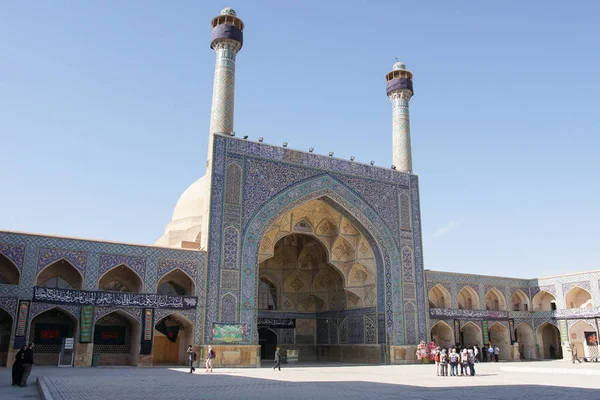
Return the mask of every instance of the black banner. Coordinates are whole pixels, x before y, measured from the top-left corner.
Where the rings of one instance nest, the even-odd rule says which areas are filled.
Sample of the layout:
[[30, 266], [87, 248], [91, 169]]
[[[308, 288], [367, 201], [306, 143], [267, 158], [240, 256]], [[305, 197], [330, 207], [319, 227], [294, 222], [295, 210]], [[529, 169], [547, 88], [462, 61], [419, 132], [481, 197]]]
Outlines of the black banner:
[[584, 333], [586, 340], [586, 344], [589, 346], [597, 346], [599, 345], [598, 340], [598, 336], [596, 332], [584, 332]]
[[197, 297], [193, 296], [180, 296], [148, 294], [97, 291], [93, 291], [69, 289], [62, 289], [39, 287], [34, 287], [33, 301], [57, 304], [91, 305], [100, 306], [135, 307], [136, 308], [144, 307], [151, 308], [174, 309], [195, 309], [197, 305]]
[[289, 318], [284, 319], [282, 318], [258, 318], [258, 327], [277, 328], [296, 328], [296, 320]]
[[45, 344], [62, 344], [62, 339], [69, 337], [69, 330], [70, 326], [68, 324], [46, 323], [36, 323], [34, 329], [35, 331], [34, 342], [36, 345]]
[[94, 345], [125, 345], [126, 327], [124, 326], [102, 326], [96, 325], [94, 332]]
[[175, 343], [177, 340], [178, 333], [180, 329], [179, 325], [175, 324], [167, 324], [167, 320], [163, 319], [156, 326], [156, 330], [161, 333], [167, 337], [169, 341]]

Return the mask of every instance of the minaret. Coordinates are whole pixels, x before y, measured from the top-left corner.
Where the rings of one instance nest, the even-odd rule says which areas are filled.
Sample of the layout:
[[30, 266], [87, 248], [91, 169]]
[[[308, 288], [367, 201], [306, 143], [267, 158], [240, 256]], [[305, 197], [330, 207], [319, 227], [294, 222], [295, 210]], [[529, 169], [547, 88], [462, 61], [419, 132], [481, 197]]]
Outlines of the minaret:
[[386, 75], [386, 92], [392, 104], [393, 124], [393, 159], [392, 164], [400, 171], [408, 173], [412, 173], [412, 162], [410, 133], [409, 102], [413, 94], [412, 72], [406, 69], [405, 64], [398, 62], [393, 65], [392, 71]]
[[205, 209], [202, 225], [200, 248], [208, 249], [209, 216], [213, 151], [213, 135], [217, 134], [228, 135], [234, 135], [234, 103], [235, 81], [235, 63], [237, 54], [242, 47], [244, 24], [232, 8], [224, 8], [219, 15], [212, 19], [211, 48], [216, 52], [216, 59], [213, 88], [212, 106], [211, 110], [207, 159], [207, 196], [204, 203]]

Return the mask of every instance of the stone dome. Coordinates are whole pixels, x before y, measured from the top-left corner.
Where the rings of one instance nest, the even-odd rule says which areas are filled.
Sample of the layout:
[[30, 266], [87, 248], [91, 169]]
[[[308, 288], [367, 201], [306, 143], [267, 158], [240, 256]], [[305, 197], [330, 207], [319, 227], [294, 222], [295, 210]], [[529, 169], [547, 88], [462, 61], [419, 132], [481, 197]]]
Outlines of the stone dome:
[[219, 13], [222, 15], [228, 15], [235, 16], [237, 15], [234, 9], [229, 7], [225, 8]]
[[156, 245], [161, 246], [180, 248], [199, 248], [200, 240], [200, 234], [202, 227], [202, 221], [204, 217], [205, 200], [208, 180], [207, 176], [205, 175], [194, 182], [185, 190], [178, 200], [173, 212], [171, 221], [166, 226], [164, 235], [155, 242]]

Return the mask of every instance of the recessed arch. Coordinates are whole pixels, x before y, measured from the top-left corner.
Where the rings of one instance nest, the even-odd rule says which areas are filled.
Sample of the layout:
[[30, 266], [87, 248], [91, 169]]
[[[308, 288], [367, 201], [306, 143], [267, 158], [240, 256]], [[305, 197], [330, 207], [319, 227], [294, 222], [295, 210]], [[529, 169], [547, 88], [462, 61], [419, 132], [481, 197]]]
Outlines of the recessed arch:
[[555, 296], [549, 292], [544, 290], [542, 290], [534, 296], [532, 300], [533, 311], [551, 311], [557, 309]]
[[13, 328], [13, 318], [11, 314], [4, 310], [5, 309], [0, 308], [0, 365], [5, 367], [7, 359], [10, 346], [10, 341]]
[[20, 281], [21, 274], [19, 269], [16, 264], [3, 254], [0, 251], [0, 284], [18, 285]]
[[515, 338], [518, 343], [519, 347], [520, 358], [524, 360], [531, 360], [536, 359], [536, 340], [534, 332], [531, 326], [527, 322], [522, 322], [515, 327]]
[[194, 338], [194, 323], [186, 316], [176, 311], [174, 311], [157, 320], [154, 326], [154, 338], [152, 352], [154, 365], [183, 365], [187, 364], [187, 347], [195, 343]]
[[598, 356], [598, 345], [588, 345], [587, 342], [586, 334], [591, 334], [595, 335], [597, 341], [598, 332], [593, 320], [588, 321], [584, 320], [579, 320], [568, 328], [570, 344], [577, 349], [577, 358]]
[[537, 342], [540, 346], [540, 351], [539, 358], [546, 359], [558, 359], [562, 358], [562, 349], [559, 329], [554, 324], [547, 322], [545, 322], [536, 328], [536, 332]]
[[439, 346], [447, 348], [451, 347], [454, 343], [454, 333], [452, 328], [444, 321], [437, 321], [431, 328], [431, 340]]
[[494, 310], [492, 311], [506, 310], [506, 301], [504, 296], [501, 291], [496, 288], [492, 288], [487, 292], [485, 300], [486, 310]]
[[579, 308], [593, 308], [593, 303], [591, 294], [588, 290], [584, 289], [579, 286], [574, 286], [566, 292], [565, 297], [565, 302], [566, 308], [572, 309]]
[[80, 271], [67, 260], [63, 258], [61, 258], [40, 270], [36, 276], [36, 286], [41, 286], [57, 288], [65, 288], [82, 289], [83, 287], [84, 278]]
[[462, 345], [469, 347], [476, 345], [478, 345], [481, 352], [483, 343], [482, 332], [481, 327], [470, 320], [461, 326], [461, 339]]
[[35, 345], [35, 365], [57, 365], [62, 342], [63, 338], [76, 338], [78, 333], [78, 318], [71, 312], [59, 306], [55, 306], [39, 312], [31, 316], [31, 325], [28, 342], [33, 342]]
[[507, 328], [502, 323], [496, 322], [489, 326], [489, 339], [493, 346], [498, 346], [499, 350], [499, 360], [507, 360], [511, 358], [511, 343], [510, 334]]
[[137, 272], [125, 264], [120, 264], [110, 269], [103, 274], [98, 281], [98, 286], [100, 290], [137, 293], [143, 292], [144, 285], [143, 280]]
[[99, 365], [109, 366], [110, 365], [128, 365], [137, 366], [139, 361], [141, 330], [140, 322], [130, 314], [123, 310], [114, 310], [104, 315], [95, 321], [93, 329], [94, 334], [93, 339], [94, 346], [93, 350], [95, 354], [101, 354]]
[[518, 290], [512, 295], [511, 299], [512, 311], [530, 311], [530, 305], [529, 298], [522, 290]]
[[192, 277], [185, 271], [179, 268], [175, 268], [175, 269], [165, 274], [157, 281], [157, 294], [164, 294], [184, 296], [185, 295], [190, 296], [195, 294], [195, 283]]
[[434, 305], [434, 308], [444, 309], [447, 308], [451, 308], [451, 296], [447, 289], [441, 284], [436, 284], [429, 292], [429, 302]]
[[479, 297], [476, 291], [472, 287], [468, 286], [464, 286], [459, 292], [457, 298], [458, 296], [458, 305], [459, 309], [470, 309], [468, 310], [480, 309]]
[[258, 310], [268, 310], [270, 311], [277, 310], [277, 303], [278, 298], [277, 287], [271, 280], [264, 276], [259, 279], [258, 298]]

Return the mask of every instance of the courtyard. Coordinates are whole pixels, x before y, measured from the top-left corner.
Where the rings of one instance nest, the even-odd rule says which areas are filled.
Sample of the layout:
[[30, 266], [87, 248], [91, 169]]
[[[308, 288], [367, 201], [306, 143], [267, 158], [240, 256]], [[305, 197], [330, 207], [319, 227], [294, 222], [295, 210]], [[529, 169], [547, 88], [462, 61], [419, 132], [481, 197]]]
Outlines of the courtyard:
[[49, 399], [63, 400], [88, 399], [209, 399], [264, 399], [269, 398], [302, 399], [363, 399], [367, 398], [390, 399], [394, 398], [429, 399], [441, 396], [446, 399], [463, 398], [466, 393], [472, 398], [503, 399], [514, 399], [526, 396], [541, 396], [545, 399], [583, 398], [590, 399], [600, 398], [600, 365], [588, 363], [574, 365], [561, 361], [548, 362], [492, 363], [476, 364], [478, 375], [474, 377], [435, 377], [435, 366], [429, 365], [363, 366], [336, 364], [284, 366], [280, 372], [267, 367], [255, 369], [216, 369], [211, 375], [198, 368], [193, 375], [183, 368], [74, 368], [34, 367], [27, 389], [8, 386], [10, 369], [1, 369], [0, 399], [41, 398], [34, 380], [40, 377]]

